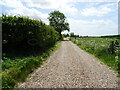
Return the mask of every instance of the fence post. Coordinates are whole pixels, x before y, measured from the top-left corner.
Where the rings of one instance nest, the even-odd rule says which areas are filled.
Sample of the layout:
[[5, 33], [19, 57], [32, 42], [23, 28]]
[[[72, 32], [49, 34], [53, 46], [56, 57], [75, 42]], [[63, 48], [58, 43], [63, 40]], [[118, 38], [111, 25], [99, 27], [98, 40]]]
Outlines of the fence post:
[[115, 44], [116, 46], [120, 44], [119, 43], [116, 39]]
[[110, 51], [113, 55], [115, 49], [114, 46], [114, 41], [110, 41], [110, 45], [109, 49], [110, 47]]

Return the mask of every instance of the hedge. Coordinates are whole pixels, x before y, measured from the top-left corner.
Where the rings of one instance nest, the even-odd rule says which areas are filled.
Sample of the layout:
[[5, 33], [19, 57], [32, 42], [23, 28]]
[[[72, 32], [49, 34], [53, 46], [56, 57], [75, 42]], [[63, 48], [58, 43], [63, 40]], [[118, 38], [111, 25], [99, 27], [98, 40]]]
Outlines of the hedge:
[[8, 52], [12, 50], [12, 51], [17, 50], [17, 52], [21, 50], [29, 50], [33, 47], [34, 47], [40, 50], [46, 50], [47, 48], [48, 47], [55, 44], [55, 43], [59, 38], [59, 33], [56, 31], [55, 30], [52, 26], [47, 25], [40, 20], [37, 20], [31, 19], [28, 17], [24, 17], [10, 16], [4, 15], [0, 18], [2, 18], [2, 34], [3, 38], [2, 36], [3, 44], [3, 52]]

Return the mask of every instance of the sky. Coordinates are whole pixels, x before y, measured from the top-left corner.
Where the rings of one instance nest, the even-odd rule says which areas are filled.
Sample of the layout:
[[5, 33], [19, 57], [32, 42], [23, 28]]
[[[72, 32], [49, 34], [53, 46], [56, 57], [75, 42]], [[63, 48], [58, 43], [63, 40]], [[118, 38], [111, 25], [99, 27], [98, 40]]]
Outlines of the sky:
[[49, 13], [55, 10], [58, 10], [63, 13], [67, 18], [67, 22], [69, 23], [70, 27], [70, 32], [65, 31], [65, 32], [62, 33], [69, 33], [73, 32], [78, 35], [83, 36], [96, 36], [113, 35], [117, 35], [118, 33], [118, 1], [120, 0], [1, 0], [0, 3], [1, 9], [0, 7], [1, 14], [2, 16], [2, 13], [7, 15], [26, 16], [27, 16], [32, 19], [36, 19], [41, 20], [47, 24], [49, 24], [49, 22], [47, 18], [49, 17]]

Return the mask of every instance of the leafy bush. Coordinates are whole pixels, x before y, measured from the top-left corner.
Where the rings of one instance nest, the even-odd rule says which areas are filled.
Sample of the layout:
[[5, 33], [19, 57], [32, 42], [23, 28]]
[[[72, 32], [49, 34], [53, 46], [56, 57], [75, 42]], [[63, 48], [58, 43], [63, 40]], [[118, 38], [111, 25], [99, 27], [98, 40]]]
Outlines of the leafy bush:
[[[32, 19], [27, 18], [29, 17], [24, 17], [8, 16], [4, 15], [0, 18], [2, 18], [2, 34], [3, 38], [2, 39], [3, 53], [2, 70], [3, 70], [2, 73], [0, 73], [2, 76], [2, 88], [5, 89], [11, 88], [13, 89], [16, 84], [20, 81], [24, 81], [30, 72], [34, 71], [32, 70], [34, 69], [41, 65], [46, 58], [50, 55], [50, 52], [54, 50], [57, 46], [54, 46], [58, 40], [59, 40], [59, 34], [57, 31], [56, 32], [52, 26], [47, 25], [41, 21]], [[20, 54], [17, 58], [17, 53]], [[31, 54], [29, 55], [29, 57], [27, 53]], [[35, 52], [39, 52], [40, 53], [35, 53]], [[53, 47], [55, 48], [50, 48]]]
[[[37, 20], [30, 19], [27, 17], [23, 17], [9, 16], [3, 15], [2, 18], [2, 28], [3, 44], [3, 51], [4, 53], [12, 51], [10, 52], [14, 53], [18, 53], [18, 51], [21, 53], [25, 54], [26, 53], [30, 51], [33, 47], [36, 49], [34, 50], [38, 50], [40, 51], [48, 49], [46, 48], [53, 45], [54, 45], [57, 40], [59, 39], [59, 35], [57, 31], [55, 31], [53, 27], [48, 25], [47, 25], [41, 21]], [[23, 51], [27, 51], [24, 53], [23, 52]], [[33, 46], [33, 44], [34, 44], [36, 45]]]
[[58, 48], [58, 44], [60, 45], [59, 41], [58, 43], [55, 44], [54, 47], [50, 48], [48, 51], [41, 54], [37, 56], [33, 56], [19, 59], [10, 59], [6, 58], [6, 60], [4, 60], [2, 64], [3, 64], [2, 67], [3, 70], [2, 73], [0, 73], [2, 76], [2, 88], [5, 89], [13, 89], [16, 84], [17, 86], [17, 83], [25, 80], [29, 73], [30, 73], [36, 68], [42, 65], [44, 61], [45, 61], [52, 51], [56, 50]]

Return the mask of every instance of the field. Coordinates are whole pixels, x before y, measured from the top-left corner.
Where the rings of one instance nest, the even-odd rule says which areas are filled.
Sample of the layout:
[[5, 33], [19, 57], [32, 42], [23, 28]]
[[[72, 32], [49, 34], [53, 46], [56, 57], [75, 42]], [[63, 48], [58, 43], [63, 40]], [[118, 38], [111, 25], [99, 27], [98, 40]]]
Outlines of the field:
[[112, 54], [109, 49], [110, 43], [111, 40], [115, 42], [117, 40], [119, 43], [120, 45], [120, 39], [116, 38], [77, 38], [71, 37], [70, 39], [73, 43], [77, 44], [80, 48], [96, 56], [97, 57], [103, 62], [112, 68], [113, 70], [118, 71], [120, 72], [119, 59], [120, 52], [120, 48], [115, 48], [115, 53]]

